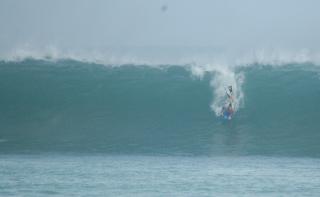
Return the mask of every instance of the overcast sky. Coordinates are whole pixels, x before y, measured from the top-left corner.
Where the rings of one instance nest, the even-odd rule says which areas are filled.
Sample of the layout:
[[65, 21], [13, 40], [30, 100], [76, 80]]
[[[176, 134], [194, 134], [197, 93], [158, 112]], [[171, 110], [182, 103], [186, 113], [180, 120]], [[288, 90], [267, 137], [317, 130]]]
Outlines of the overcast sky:
[[0, 47], [2, 51], [27, 44], [35, 47], [52, 46], [64, 48], [83, 48], [149, 46], [182, 47], [191, 46], [195, 47], [238, 48], [255, 48], [272, 47], [293, 48], [297, 49], [302, 48], [318, 50], [320, 46], [320, 1], [312, 0], [213, 0], [100, 0], [0, 0]]

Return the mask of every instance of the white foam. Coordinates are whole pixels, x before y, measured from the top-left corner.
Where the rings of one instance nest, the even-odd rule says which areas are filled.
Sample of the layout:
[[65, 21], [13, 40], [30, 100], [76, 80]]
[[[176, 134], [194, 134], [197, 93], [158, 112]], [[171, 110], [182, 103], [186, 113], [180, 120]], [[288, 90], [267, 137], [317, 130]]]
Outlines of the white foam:
[[147, 65], [151, 66], [164, 65], [212, 65], [210, 66], [222, 65], [230, 67], [249, 66], [259, 64], [275, 66], [279, 66], [294, 63], [312, 63], [318, 65], [320, 64], [320, 52], [304, 49], [294, 50], [272, 49], [258, 49], [231, 51], [212, 49], [198, 50], [190, 48], [152, 48], [152, 50], [147, 47], [143, 48], [127, 48], [123, 49], [119, 48], [89, 49], [77, 49], [73, 50], [69, 49], [61, 49], [51, 45], [43, 47], [34, 47], [27, 44], [23, 45], [4, 52], [0, 52], [0, 60], [9, 61], [21, 61], [28, 58], [39, 60], [54, 60], [69, 59], [79, 61], [109, 65], [126, 65], [130, 64], [135, 65]]
[[211, 78], [210, 85], [212, 88], [214, 98], [210, 106], [217, 116], [219, 116], [222, 108], [225, 104], [227, 100], [226, 89], [229, 85], [233, 87], [234, 104], [234, 108], [235, 112], [242, 106], [244, 102], [243, 103], [244, 94], [242, 90], [242, 85], [244, 81], [244, 75], [242, 72], [238, 73], [234, 72], [230, 67], [223, 65], [212, 65], [208, 64], [203, 66], [192, 66], [191, 69], [192, 74], [202, 79], [205, 73], [209, 73], [212, 77]]

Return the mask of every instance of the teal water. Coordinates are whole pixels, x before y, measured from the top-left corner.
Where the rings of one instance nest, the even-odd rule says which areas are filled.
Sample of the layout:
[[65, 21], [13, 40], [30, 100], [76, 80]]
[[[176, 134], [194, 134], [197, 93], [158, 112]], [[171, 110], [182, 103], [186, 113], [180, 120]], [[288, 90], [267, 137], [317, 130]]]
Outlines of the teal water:
[[200, 77], [194, 73], [191, 65], [165, 65], [161, 66], [137, 65], [108, 66], [68, 60], [53, 61], [26, 60], [18, 62], [0, 62], [0, 196], [197, 196], [317, 196], [320, 191], [319, 159], [320, 155], [320, 124], [319, 120], [320, 80], [319, 67], [311, 64], [297, 64], [277, 66], [265, 65], [254, 65], [235, 68], [229, 76], [243, 75], [244, 80], [242, 84], [236, 84], [243, 95], [243, 100], [232, 120], [227, 122], [217, 116], [211, 107], [219, 95], [215, 94], [216, 85], [224, 82], [218, 71], [208, 71]]
[[210, 105], [215, 99], [210, 81], [215, 78], [215, 73], [208, 73], [201, 79], [194, 76], [186, 66], [166, 66], [155, 68], [144, 66], [135, 66], [129, 65], [114, 67], [71, 61], [44, 61], [26, 60], [22, 62], [0, 62], [0, 153], [61, 152], [90, 152], [120, 154], [211, 155], [254, 155], [320, 157], [320, 129], [319, 116], [320, 84], [319, 69], [311, 65], [290, 65], [279, 67], [263, 66], [259, 65], [237, 69], [235, 73], [243, 72], [245, 78], [242, 88], [245, 100], [232, 121], [224, 122], [211, 110]]

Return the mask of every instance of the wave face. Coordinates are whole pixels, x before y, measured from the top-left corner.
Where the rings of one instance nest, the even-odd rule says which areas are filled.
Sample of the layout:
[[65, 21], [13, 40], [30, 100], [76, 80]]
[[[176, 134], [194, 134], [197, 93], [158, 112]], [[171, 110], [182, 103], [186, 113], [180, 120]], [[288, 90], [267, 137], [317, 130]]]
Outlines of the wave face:
[[[319, 120], [320, 82], [319, 67], [306, 63], [280, 66], [254, 65], [247, 67], [238, 67], [231, 70], [224, 68], [206, 69], [189, 65], [139, 66], [135, 65], [107, 66], [70, 60], [48, 61], [30, 59], [17, 62], [0, 62], [0, 153], [53, 152], [93, 152], [113, 154], [154, 154], [177, 155], [263, 155], [320, 157], [320, 124]], [[225, 99], [224, 88], [231, 84], [235, 87], [237, 108], [234, 118], [230, 121], [224, 121], [217, 115]]]

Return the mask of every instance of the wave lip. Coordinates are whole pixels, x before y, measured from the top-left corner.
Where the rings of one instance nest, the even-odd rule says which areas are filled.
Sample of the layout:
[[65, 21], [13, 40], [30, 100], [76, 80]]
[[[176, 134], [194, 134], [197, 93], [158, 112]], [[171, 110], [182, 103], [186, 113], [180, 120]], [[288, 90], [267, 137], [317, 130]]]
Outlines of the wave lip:
[[36, 47], [26, 44], [0, 53], [0, 59], [4, 61], [22, 61], [26, 59], [45, 60], [63, 60], [67, 59], [77, 61], [107, 65], [145, 65], [149, 66], [168, 65], [212, 65], [210, 66], [222, 65], [229, 68], [259, 65], [269, 65], [278, 66], [290, 64], [296, 64], [311, 63], [317, 65], [320, 63], [320, 52], [308, 49], [289, 50], [281, 49], [263, 49], [245, 50], [241, 49], [235, 50], [227, 50], [209, 47], [113, 47], [85, 49], [64, 49], [54, 46]]

